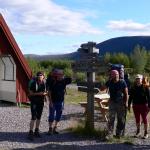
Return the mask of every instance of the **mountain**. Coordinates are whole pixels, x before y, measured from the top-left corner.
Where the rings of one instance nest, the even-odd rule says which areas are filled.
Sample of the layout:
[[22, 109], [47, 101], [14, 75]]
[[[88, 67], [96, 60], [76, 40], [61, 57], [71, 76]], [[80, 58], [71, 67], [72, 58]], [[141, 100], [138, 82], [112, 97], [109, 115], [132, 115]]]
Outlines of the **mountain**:
[[75, 60], [78, 54], [76, 53], [78, 52], [75, 52], [66, 54], [52, 55], [42, 55], [28, 54], [25, 55], [26, 58], [30, 58], [35, 59], [40, 61], [45, 60], [50, 60], [48, 59], [52, 60], [59, 59], [64, 59]]
[[145, 47], [147, 49], [145, 50], [150, 50], [150, 36], [127, 36], [125, 37], [119, 37], [110, 39], [105, 41], [98, 44], [97, 45], [97, 49], [98, 47], [100, 51], [100, 55], [101, 53], [102, 55], [106, 53], [107, 52], [112, 53], [117, 52], [115, 53], [122, 52], [126, 54], [130, 54], [135, 47], [135, 46], [140, 45], [141, 47]]
[[[139, 45], [146, 48], [146, 50], [150, 50], [150, 36], [127, 36], [123, 37], [119, 37], [113, 38], [97, 44], [96, 46], [100, 51], [100, 55], [104, 55], [107, 52], [112, 53], [116, 52], [114, 53], [122, 52], [126, 54], [130, 54], [135, 47], [135, 46]], [[66, 59], [75, 60], [78, 56], [78, 52], [73, 52], [73, 53], [58, 55], [40, 55], [28, 54], [24, 56], [39, 60], [46, 60], [51, 59], [49, 60], [60, 59]]]

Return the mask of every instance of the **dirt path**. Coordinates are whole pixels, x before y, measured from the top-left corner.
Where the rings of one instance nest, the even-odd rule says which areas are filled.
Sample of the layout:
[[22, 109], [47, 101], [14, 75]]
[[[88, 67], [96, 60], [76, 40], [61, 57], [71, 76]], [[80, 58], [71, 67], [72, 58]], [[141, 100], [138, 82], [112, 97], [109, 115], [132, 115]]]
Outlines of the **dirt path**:
[[[46, 107], [45, 106], [42, 118], [41, 129], [40, 127], [42, 137], [41, 139], [37, 139], [36, 138], [34, 142], [30, 142], [27, 138], [27, 135], [30, 117], [30, 109], [28, 108], [20, 108], [13, 106], [14, 107], [10, 106], [8, 107], [6, 106], [0, 107], [0, 113], [1, 111], [0, 120], [0, 149], [5, 150], [9, 149], [14, 150], [30, 149], [45, 150], [51, 149], [54, 150], [84, 150], [93, 150], [91, 149], [98, 150], [128, 150], [133, 149], [142, 150], [146, 149], [146, 150], [150, 149], [150, 145], [149, 141], [150, 139], [142, 140], [144, 139], [134, 139], [133, 137], [134, 145], [129, 145], [121, 143], [115, 143], [111, 144], [107, 142], [103, 142], [98, 139], [90, 139], [77, 136], [71, 133], [65, 132], [64, 129], [71, 127], [74, 123], [74, 119], [78, 119], [83, 117], [83, 110], [80, 106], [76, 105], [66, 105], [65, 108], [62, 119], [59, 129], [62, 133], [58, 135], [47, 136], [46, 133], [48, 129], [48, 124], [47, 120], [48, 112], [48, 108]], [[127, 136], [131, 136], [134, 134], [135, 128], [135, 124], [133, 118], [132, 118], [127, 122], [127, 126], [126, 132]]]

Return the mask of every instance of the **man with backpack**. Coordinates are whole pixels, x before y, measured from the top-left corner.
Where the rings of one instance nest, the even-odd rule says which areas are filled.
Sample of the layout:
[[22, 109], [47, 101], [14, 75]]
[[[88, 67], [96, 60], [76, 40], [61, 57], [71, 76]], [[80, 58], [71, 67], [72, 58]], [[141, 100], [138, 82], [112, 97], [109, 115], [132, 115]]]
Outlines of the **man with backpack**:
[[49, 126], [48, 135], [54, 134], [58, 134], [57, 127], [58, 124], [61, 118], [63, 108], [64, 104], [64, 97], [67, 83], [68, 84], [70, 84], [72, 79], [70, 77], [66, 77], [64, 78], [63, 70], [57, 69], [53, 69], [52, 73], [51, 74], [47, 79], [46, 83], [48, 91], [49, 99], [49, 119], [48, 117], [49, 122]]
[[109, 108], [108, 127], [108, 133], [109, 133], [108, 137], [111, 137], [113, 135], [114, 125], [115, 119], [117, 114], [117, 120], [116, 133], [115, 137], [118, 138], [120, 138], [123, 134], [125, 125], [126, 117], [126, 110], [128, 102], [128, 91], [127, 86], [125, 81], [119, 78], [119, 72], [116, 70], [111, 70], [110, 73], [110, 78], [106, 83], [106, 88], [108, 88], [110, 96], [109, 104]]
[[[35, 135], [35, 137], [40, 137], [39, 130], [40, 121], [43, 110], [45, 96], [47, 95], [46, 89], [46, 85], [44, 79], [44, 73], [40, 71], [41, 72], [37, 72], [36, 77], [30, 81], [29, 86], [29, 98], [31, 106], [31, 114], [32, 118], [31, 116], [30, 126], [30, 130], [28, 136], [29, 140], [33, 140]], [[35, 130], [33, 133], [34, 124], [35, 126]]]

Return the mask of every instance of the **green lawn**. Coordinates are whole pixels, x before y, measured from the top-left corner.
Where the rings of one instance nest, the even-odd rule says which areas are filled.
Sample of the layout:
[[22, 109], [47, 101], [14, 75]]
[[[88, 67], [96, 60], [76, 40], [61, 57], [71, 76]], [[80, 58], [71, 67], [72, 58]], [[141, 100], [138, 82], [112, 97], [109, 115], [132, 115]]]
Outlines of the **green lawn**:
[[71, 89], [67, 88], [66, 90], [67, 94], [65, 96], [65, 103], [71, 104], [72, 103], [77, 104], [82, 101], [86, 101], [87, 97], [87, 93], [83, 92], [80, 92], [76, 89]]

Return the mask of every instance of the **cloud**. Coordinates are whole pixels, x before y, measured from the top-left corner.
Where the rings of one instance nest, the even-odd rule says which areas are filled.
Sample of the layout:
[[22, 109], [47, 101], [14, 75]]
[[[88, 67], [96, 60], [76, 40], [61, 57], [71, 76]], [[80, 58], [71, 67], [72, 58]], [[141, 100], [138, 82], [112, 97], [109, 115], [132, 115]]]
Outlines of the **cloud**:
[[81, 13], [76, 11], [72, 11], [67, 8], [66, 7], [55, 4], [52, 0], [19, 0], [21, 1], [15, 0], [4, 0], [6, 1], [0, 0], [0, 12], [1, 12], [11, 28], [15, 33], [20, 33], [45, 34], [49, 34], [54, 35], [52, 34], [68, 35], [89, 34], [100, 34], [101, 32], [100, 30], [94, 27], [85, 19], [86, 17], [85, 15]]
[[109, 21], [108, 25], [106, 26], [109, 28], [114, 30], [128, 32], [129, 34], [140, 35], [138, 34], [143, 35], [148, 35], [150, 32], [150, 23], [148, 23], [144, 24], [135, 22], [131, 20], [116, 20], [112, 21]]

